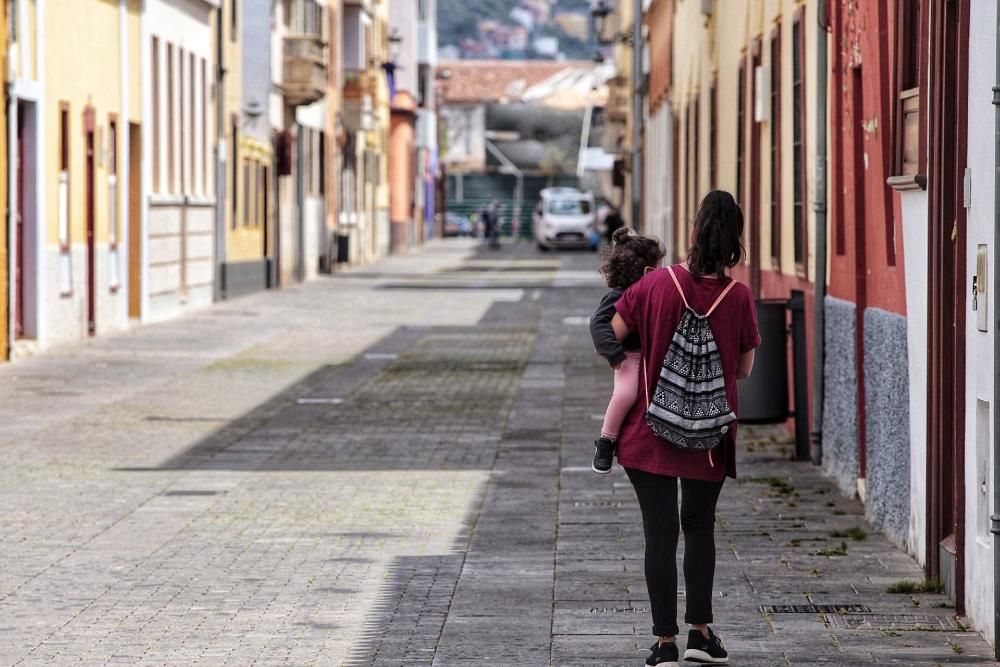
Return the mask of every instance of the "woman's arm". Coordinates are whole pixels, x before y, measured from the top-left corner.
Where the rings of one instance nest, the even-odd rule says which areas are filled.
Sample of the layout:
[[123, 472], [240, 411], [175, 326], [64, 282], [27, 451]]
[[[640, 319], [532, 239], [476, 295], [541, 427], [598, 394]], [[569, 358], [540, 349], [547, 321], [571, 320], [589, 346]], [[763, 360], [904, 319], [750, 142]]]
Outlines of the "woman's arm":
[[612, 318], [611, 323], [616, 339], [620, 342], [626, 338], [630, 332], [629, 328], [620, 314], [616, 312]]
[[754, 364], [755, 356], [755, 350], [751, 349], [741, 355], [738, 366], [736, 375], [737, 379], [744, 379], [750, 376]]

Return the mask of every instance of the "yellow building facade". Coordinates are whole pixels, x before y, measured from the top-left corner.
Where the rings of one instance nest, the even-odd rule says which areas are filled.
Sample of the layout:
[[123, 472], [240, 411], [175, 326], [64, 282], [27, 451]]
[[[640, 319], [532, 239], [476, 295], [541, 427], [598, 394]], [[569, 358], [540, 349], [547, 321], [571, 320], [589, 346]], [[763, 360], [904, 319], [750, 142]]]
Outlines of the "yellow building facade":
[[686, 254], [691, 224], [701, 199], [709, 190], [719, 188], [732, 192], [744, 209], [748, 260], [739, 275], [752, 285], [759, 296], [787, 296], [788, 289], [801, 288], [812, 282], [815, 265], [814, 248], [813, 178], [815, 124], [817, 3], [812, 0], [749, 0], [737, 3], [714, 3], [714, 12], [706, 13], [701, 3], [676, 2], [673, 9], [672, 85], [669, 98], [673, 119], [673, 183], [675, 228], [673, 240], [679, 256]]
[[[135, 155], [131, 155], [140, 124], [138, 43], [140, 0], [47, 0], [43, 13], [34, 16], [43, 30], [36, 34], [44, 64], [40, 83], [43, 105], [38, 105], [37, 133], [33, 140], [42, 148], [34, 174], [39, 180], [34, 214], [24, 224], [39, 225], [41, 245], [39, 280], [32, 292], [44, 304], [36, 304], [36, 331], [44, 343], [73, 340], [127, 327], [129, 318], [129, 243], [130, 221], [139, 187]], [[19, 187], [23, 192], [32, 175], [26, 162]]]

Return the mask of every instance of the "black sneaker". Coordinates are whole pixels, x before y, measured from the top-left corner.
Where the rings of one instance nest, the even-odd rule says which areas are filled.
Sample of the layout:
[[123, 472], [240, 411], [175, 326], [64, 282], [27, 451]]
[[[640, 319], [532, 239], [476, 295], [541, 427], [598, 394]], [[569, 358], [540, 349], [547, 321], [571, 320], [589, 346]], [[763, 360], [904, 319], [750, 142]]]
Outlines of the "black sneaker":
[[651, 666], [670, 667], [678, 667], [679, 651], [675, 642], [671, 642], [661, 645], [658, 640], [651, 648], [652, 653], [646, 660], [646, 664]]
[[592, 466], [593, 471], [600, 474], [606, 474], [610, 472], [612, 467], [614, 451], [615, 451], [615, 442], [603, 436], [594, 442], [596, 450], [593, 461]]
[[705, 639], [704, 635], [699, 630], [691, 629], [688, 635], [687, 647], [684, 656], [686, 661], [707, 664], [728, 664], [728, 654], [724, 648], [721, 639], [709, 628], [709, 639]]

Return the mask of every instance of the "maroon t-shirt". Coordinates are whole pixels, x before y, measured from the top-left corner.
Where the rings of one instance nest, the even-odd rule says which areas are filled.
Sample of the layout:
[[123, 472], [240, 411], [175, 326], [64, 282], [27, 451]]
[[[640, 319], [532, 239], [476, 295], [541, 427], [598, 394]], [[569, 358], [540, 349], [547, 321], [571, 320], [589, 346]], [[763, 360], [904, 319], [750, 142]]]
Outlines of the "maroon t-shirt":
[[[616, 303], [616, 308], [631, 332], [639, 334], [649, 394], [643, 391], [641, 378], [638, 399], [625, 420], [617, 443], [617, 457], [622, 466], [657, 474], [691, 479], [719, 481], [725, 476], [736, 477], [735, 454], [736, 426], [731, 427], [720, 445], [709, 452], [680, 449], [658, 438], [645, 424], [645, 412], [654, 389], [662, 363], [684, 309], [684, 302], [667, 270], [659, 269], [650, 272], [626, 291]], [[752, 293], [746, 285], [737, 282], [710, 316], [709, 321], [721, 356], [728, 400], [734, 411], [739, 415], [736, 373], [739, 359], [742, 354], [759, 346], [761, 341]], [[704, 276], [696, 278], [679, 263], [672, 268], [691, 307], [699, 314], [706, 312], [730, 281]]]

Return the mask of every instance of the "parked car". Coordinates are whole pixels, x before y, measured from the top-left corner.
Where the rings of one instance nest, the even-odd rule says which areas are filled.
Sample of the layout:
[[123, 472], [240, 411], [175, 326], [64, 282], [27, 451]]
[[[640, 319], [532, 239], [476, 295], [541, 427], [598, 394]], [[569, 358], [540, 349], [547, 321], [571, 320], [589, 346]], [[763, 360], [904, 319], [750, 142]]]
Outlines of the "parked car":
[[445, 219], [444, 232], [444, 237], [470, 236], [474, 236], [474, 225], [468, 218], [457, 213], [452, 212], [448, 212]]
[[600, 243], [596, 228], [595, 201], [592, 193], [569, 187], [544, 188], [540, 194], [541, 198], [534, 210], [533, 218], [535, 239], [538, 248], [544, 252], [554, 248], [577, 248], [597, 250]]

